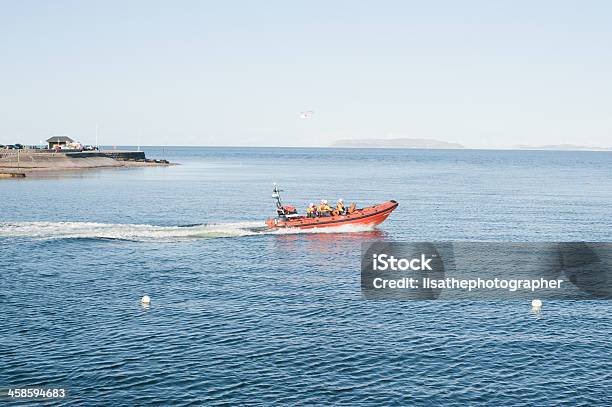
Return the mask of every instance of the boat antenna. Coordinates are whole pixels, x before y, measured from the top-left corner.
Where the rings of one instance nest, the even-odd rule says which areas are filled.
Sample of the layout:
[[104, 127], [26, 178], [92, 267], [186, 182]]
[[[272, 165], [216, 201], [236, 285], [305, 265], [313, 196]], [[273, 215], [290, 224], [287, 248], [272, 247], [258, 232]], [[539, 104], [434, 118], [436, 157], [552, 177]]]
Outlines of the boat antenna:
[[276, 201], [276, 205], [278, 209], [282, 209], [283, 206], [282, 203], [280, 196], [280, 192], [282, 192], [283, 191], [279, 189], [277, 183], [273, 183], [273, 188], [272, 199], [273, 197]]

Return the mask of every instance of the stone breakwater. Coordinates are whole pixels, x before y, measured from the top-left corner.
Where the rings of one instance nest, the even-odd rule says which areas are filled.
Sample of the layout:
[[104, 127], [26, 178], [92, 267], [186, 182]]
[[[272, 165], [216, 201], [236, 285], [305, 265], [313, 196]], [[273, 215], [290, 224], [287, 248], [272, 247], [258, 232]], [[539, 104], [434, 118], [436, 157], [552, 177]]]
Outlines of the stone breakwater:
[[29, 174], [49, 172], [54, 171], [122, 167], [158, 166], [171, 165], [167, 160], [147, 160], [143, 151], [119, 151], [115, 150], [107, 151], [79, 152], [57, 152], [26, 150], [11, 150], [0, 152], [0, 173], [9, 174]]

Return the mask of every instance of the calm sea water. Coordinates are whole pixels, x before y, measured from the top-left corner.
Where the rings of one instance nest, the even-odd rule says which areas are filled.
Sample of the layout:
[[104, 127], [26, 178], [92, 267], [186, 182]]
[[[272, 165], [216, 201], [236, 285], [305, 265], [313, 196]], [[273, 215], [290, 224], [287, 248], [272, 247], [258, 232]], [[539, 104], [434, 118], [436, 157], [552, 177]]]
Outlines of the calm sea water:
[[[45, 179], [8, 180], [0, 182], [0, 387], [65, 387], [70, 396], [59, 404], [141, 405], [262, 404], [505, 405], [612, 405], [612, 304], [607, 301], [547, 302], [538, 316], [523, 302], [368, 301], [361, 298], [359, 278], [360, 243], [373, 240], [612, 241], [612, 154], [604, 152], [467, 151], [201, 148], [146, 148], [147, 154], [182, 163], [175, 167], [92, 171]], [[395, 198], [401, 206], [378, 230], [320, 234], [259, 233], [256, 229], [274, 211], [270, 184], [276, 180], [283, 187], [285, 201], [303, 208], [309, 201], [343, 199], [363, 205]], [[138, 302], [143, 293], [152, 296], [152, 305], [145, 309]]]

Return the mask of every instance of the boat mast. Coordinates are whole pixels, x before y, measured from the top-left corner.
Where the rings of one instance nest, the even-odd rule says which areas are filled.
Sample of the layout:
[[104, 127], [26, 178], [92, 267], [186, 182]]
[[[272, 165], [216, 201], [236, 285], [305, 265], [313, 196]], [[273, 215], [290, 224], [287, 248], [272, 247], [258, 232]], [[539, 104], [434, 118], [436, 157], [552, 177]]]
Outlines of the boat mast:
[[283, 190], [278, 189], [278, 187], [276, 183], [273, 183], [273, 188], [272, 199], [273, 197], [276, 201], [277, 210], [278, 209], [282, 209], [283, 205], [280, 197], [280, 192]]

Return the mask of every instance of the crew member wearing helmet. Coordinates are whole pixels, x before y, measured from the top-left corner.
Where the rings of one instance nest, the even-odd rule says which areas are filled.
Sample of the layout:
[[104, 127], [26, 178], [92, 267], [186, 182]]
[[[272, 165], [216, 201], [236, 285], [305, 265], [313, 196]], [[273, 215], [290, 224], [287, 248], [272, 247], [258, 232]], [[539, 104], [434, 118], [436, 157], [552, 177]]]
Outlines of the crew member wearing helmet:
[[316, 217], [317, 213], [317, 209], [314, 203], [310, 203], [307, 208], [306, 211], [306, 213], [307, 217], [311, 218]]
[[328, 204], [328, 202], [327, 200], [323, 199], [320, 204], [318, 208], [319, 215], [322, 216], [331, 216], [332, 209], [331, 208]]
[[344, 205], [343, 200], [341, 197], [340, 199], [338, 199], [336, 207], [334, 212], [332, 213], [335, 215], [341, 215], [345, 214], [346, 209]]

